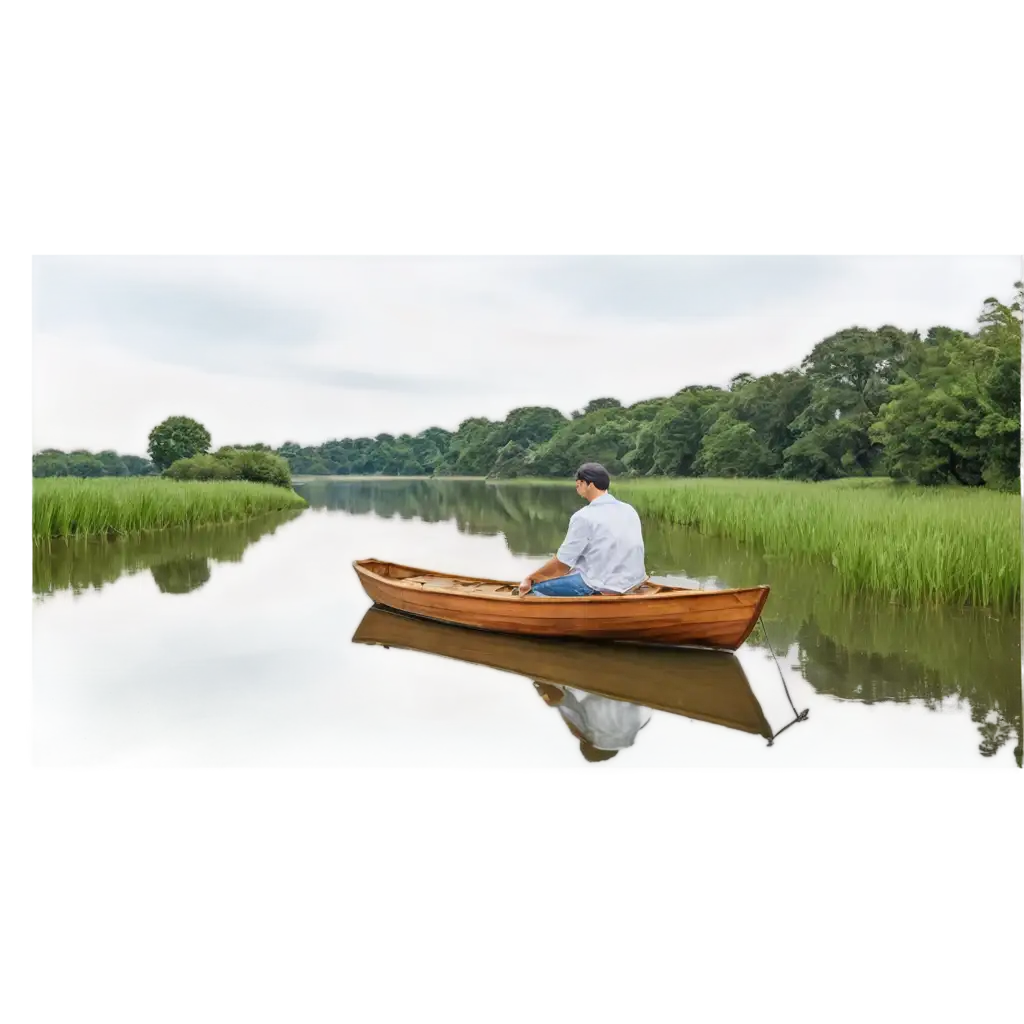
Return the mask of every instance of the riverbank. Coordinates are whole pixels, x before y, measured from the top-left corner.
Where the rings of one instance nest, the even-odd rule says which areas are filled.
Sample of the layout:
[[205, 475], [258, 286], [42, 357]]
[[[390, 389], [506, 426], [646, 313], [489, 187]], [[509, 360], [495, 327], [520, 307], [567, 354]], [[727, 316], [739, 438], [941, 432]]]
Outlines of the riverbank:
[[267, 484], [244, 482], [177, 482], [160, 478], [42, 478], [33, 480], [33, 543], [45, 543], [48, 539], [78, 536], [128, 536], [171, 527], [190, 528], [244, 520], [269, 513], [307, 508], [307, 501], [292, 490]]
[[480, 476], [437, 476], [424, 474], [414, 475], [356, 474], [293, 474], [292, 479], [293, 483], [307, 483], [321, 481], [343, 482], [354, 481], [404, 481], [427, 480], [456, 481], [483, 481], [487, 478]]
[[[847, 480], [825, 483], [767, 480], [697, 479], [613, 480], [612, 493], [634, 505], [642, 517], [651, 517], [757, 546], [764, 554], [831, 564], [846, 591], [875, 592], [899, 604], [934, 603], [1012, 608], [1020, 607], [1022, 562], [1020, 497], [982, 489], [899, 486], [883, 480]], [[529, 480], [533, 485], [569, 486], [561, 481]]]

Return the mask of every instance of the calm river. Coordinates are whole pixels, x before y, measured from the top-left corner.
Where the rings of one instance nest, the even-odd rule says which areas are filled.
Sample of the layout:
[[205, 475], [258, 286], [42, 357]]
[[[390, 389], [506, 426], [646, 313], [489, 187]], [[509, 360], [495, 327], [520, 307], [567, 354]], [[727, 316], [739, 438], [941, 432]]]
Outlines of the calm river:
[[[420, 567], [514, 580], [553, 554], [579, 501], [573, 490], [465, 481], [315, 481], [297, 483], [311, 510], [191, 533], [168, 533], [129, 542], [60, 545], [34, 555], [34, 753], [36, 764], [491, 766], [573, 765], [591, 772], [638, 766], [970, 767], [993, 771], [1021, 766], [1021, 658], [1019, 618], [983, 610], [899, 608], [880, 601], [843, 598], [828, 567], [773, 560], [728, 541], [646, 522], [647, 568], [657, 580], [707, 587], [771, 584], [763, 619], [778, 667], [760, 626], [736, 655], [597, 648], [569, 651], [423, 623], [372, 609], [350, 565], [356, 558], [375, 557]], [[810, 717], [785, 729], [804, 708]]]

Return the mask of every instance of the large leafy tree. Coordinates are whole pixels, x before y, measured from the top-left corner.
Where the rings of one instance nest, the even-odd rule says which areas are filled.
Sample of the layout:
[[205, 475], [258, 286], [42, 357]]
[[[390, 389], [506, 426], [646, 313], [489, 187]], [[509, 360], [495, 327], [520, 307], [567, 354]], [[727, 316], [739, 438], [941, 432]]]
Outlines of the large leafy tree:
[[890, 325], [877, 330], [855, 327], [838, 332], [817, 344], [801, 365], [811, 386], [809, 402], [789, 427], [794, 435], [793, 444], [784, 451], [783, 475], [816, 480], [851, 475], [872, 474], [882, 461], [883, 445], [872, 438], [870, 429], [888, 395], [890, 387], [899, 380], [905, 369], [921, 357], [921, 341], [916, 332], [908, 334]]
[[160, 423], [150, 432], [148, 450], [153, 463], [160, 470], [166, 469], [176, 460], [207, 453], [211, 443], [211, 435], [204, 426], [192, 418], [181, 416], [172, 416]]
[[976, 337], [942, 328], [929, 333], [927, 347], [915, 376], [909, 375], [890, 389], [889, 400], [881, 408], [878, 420], [871, 427], [872, 438], [884, 448], [887, 471], [895, 477], [926, 485], [957, 483], [974, 487], [982, 484], [1013, 489], [1019, 484], [1020, 436], [1021, 283], [1017, 282], [1017, 298], [1010, 306], [988, 298], [979, 319], [981, 328]]
[[718, 417], [728, 399], [728, 393], [719, 388], [698, 386], [681, 389], [658, 413], [653, 422], [654, 438], [654, 467], [658, 473], [668, 476], [690, 476], [695, 474], [695, 463], [704, 436]]
[[769, 475], [776, 462], [773, 454], [766, 444], [760, 439], [752, 426], [736, 419], [730, 414], [722, 414], [703, 437], [694, 468], [702, 475], [714, 477], [757, 477]]
[[490, 472], [496, 455], [496, 448], [490, 440], [492, 434], [499, 425], [483, 417], [473, 417], [461, 423], [443, 462], [444, 470], [455, 475], [484, 476]]
[[797, 438], [794, 422], [810, 403], [813, 385], [806, 375], [796, 370], [770, 374], [758, 378], [748, 376], [738, 387], [734, 380], [732, 388], [731, 411], [735, 418], [750, 425], [754, 430], [758, 443], [768, 450], [769, 456], [761, 460], [766, 475], [778, 469], [782, 462], [782, 454]]

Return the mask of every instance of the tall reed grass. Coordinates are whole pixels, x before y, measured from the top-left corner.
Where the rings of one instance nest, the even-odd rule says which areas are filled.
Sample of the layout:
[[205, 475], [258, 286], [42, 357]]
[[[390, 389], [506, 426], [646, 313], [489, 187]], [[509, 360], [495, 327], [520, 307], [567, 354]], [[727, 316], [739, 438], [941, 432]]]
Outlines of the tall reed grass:
[[33, 481], [33, 542], [39, 544], [53, 538], [68, 538], [74, 536], [125, 536], [172, 527], [194, 527], [242, 520], [272, 512], [307, 507], [306, 501], [292, 490], [270, 485], [245, 482], [206, 483], [177, 482], [158, 478], [105, 478], [99, 479], [41, 478]]
[[1021, 504], [1019, 496], [978, 489], [943, 488], [935, 489], [845, 481], [829, 484], [765, 480], [690, 479], [615, 482], [612, 489], [617, 496], [630, 502], [642, 514], [758, 546], [767, 554], [828, 562], [833, 566], [845, 591], [873, 591], [897, 603], [927, 602], [1012, 607], [1020, 605], [1022, 565]]
[[248, 548], [303, 513], [301, 509], [260, 515], [243, 521], [204, 525], [201, 529], [173, 528], [154, 530], [112, 539], [105, 537], [74, 536], [66, 540], [52, 537], [48, 542], [33, 544], [33, 593], [44, 597], [65, 589], [78, 593], [91, 588], [97, 590], [121, 577], [197, 559], [219, 564], [240, 561]]

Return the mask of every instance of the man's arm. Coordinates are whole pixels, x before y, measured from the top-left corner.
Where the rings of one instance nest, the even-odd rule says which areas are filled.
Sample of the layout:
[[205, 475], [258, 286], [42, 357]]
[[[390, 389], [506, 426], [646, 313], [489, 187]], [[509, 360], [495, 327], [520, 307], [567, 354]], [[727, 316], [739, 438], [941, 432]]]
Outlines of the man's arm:
[[571, 519], [568, 532], [565, 539], [554, 556], [539, 569], [529, 574], [520, 585], [520, 595], [527, 594], [533, 583], [566, 575], [572, 571], [588, 543], [589, 531], [586, 522], [577, 515]]
[[520, 585], [520, 593], [527, 593], [533, 584], [548, 579], [566, 575], [571, 571], [571, 567], [553, 557], [537, 570], [526, 576]]

